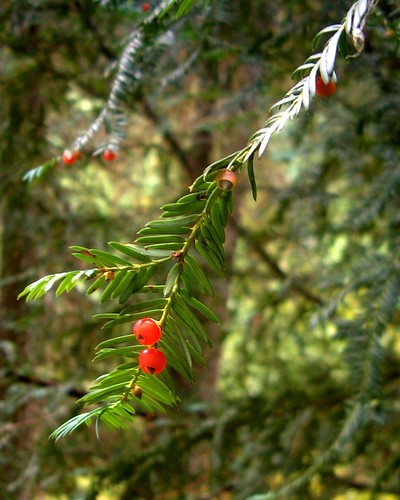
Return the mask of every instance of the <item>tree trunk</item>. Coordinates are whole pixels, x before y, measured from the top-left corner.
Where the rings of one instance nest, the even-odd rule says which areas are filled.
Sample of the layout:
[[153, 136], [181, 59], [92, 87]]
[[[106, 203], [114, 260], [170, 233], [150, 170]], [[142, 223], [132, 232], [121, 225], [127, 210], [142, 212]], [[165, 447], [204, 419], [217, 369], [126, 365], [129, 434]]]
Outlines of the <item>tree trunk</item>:
[[44, 142], [44, 108], [39, 89], [40, 75], [34, 61], [30, 59], [28, 67], [19, 66], [18, 56], [13, 59], [14, 68], [11, 74], [6, 74], [0, 83], [2, 92], [0, 150], [1, 201], [0, 206], [1, 236], [0, 321], [0, 396], [3, 401], [3, 410], [6, 423], [3, 427], [2, 444], [2, 470], [0, 482], [0, 488], [5, 498], [29, 498], [29, 480], [24, 476], [33, 445], [33, 432], [29, 423], [32, 419], [33, 403], [22, 404], [10, 389], [13, 385], [11, 374], [21, 371], [26, 365], [31, 340], [29, 331], [26, 326], [27, 307], [24, 301], [18, 301], [17, 297], [26, 284], [29, 270], [35, 263], [35, 248], [37, 244], [35, 233], [35, 209], [36, 203], [29, 187], [22, 180], [22, 172], [38, 161], [39, 152]]

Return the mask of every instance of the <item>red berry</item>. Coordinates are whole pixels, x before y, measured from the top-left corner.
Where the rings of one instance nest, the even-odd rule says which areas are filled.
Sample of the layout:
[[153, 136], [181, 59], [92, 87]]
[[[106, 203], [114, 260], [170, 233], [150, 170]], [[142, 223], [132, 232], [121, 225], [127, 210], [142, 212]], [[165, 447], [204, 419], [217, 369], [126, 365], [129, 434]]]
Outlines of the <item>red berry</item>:
[[318, 76], [316, 80], [316, 95], [320, 97], [328, 97], [330, 96], [336, 92], [336, 85], [334, 81], [332, 80], [331, 79], [327, 85], [323, 80], [321, 76]]
[[103, 159], [107, 161], [111, 161], [115, 159], [116, 157], [116, 152], [111, 149], [106, 149], [103, 153]]
[[149, 348], [142, 351], [139, 355], [139, 366], [145, 373], [152, 374], [156, 375], [163, 371], [166, 366], [166, 362], [167, 362], [165, 354], [161, 351], [155, 348]]
[[74, 151], [66, 150], [63, 152], [62, 159], [64, 164], [66, 164], [70, 165], [76, 162], [76, 161], [80, 156], [80, 155], [79, 151]]
[[144, 318], [139, 320], [134, 324], [133, 328], [133, 332], [137, 339], [140, 344], [144, 345], [152, 345], [156, 343], [160, 340], [161, 336], [161, 329], [157, 322], [151, 318]]
[[217, 175], [216, 177], [216, 181], [218, 185], [219, 188], [224, 191], [230, 191], [236, 187], [238, 180], [237, 176], [234, 172], [227, 170], [220, 170]]
[[151, 8], [151, 6], [149, 2], [144, 2], [141, 7], [142, 11], [144, 12], [148, 12]]

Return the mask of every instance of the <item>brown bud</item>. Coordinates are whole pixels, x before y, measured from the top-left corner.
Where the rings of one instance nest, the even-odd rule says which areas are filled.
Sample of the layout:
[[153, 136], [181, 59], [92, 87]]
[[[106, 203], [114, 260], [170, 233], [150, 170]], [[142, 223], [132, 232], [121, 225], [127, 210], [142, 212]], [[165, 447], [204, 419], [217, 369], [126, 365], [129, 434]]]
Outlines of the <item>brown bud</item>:
[[114, 279], [115, 275], [115, 272], [110, 270], [104, 273], [105, 279], [110, 281]]
[[134, 396], [140, 399], [142, 398], [142, 390], [138, 385], [134, 385], [133, 389], [132, 387], [132, 392]]

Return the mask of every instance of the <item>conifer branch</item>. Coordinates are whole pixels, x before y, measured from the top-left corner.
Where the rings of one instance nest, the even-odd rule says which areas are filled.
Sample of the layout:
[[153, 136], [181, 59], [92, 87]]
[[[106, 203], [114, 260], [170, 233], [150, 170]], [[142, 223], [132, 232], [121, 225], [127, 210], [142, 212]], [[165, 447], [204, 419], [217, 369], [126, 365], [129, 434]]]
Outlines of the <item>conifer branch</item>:
[[[258, 158], [262, 157], [273, 134], [278, 133], [282, 130], [288, 121], [294, 119], [302, 109], [308, 110], [316, 92], [316, 81], [319, 74], [326, 85], [332, 80], [336, 82], [337, 78], [334, 70], [337, 56], [339, 50], [346, 58], [359, 56], [364, 47], [365, 39], [363, 31], [367, 17], [376, 4], [376, 0], [358, 0], [350, 8], [342, 23], [325, 28], [318, 33], [314, 39], [314, 48], [318, 45], [322, 37], [332, 33], [321, 52], [312, 55], [305, 62], [293, 72], [292, 77], [302, 76], [302, 79], [298, 82], [287, 92], [285, 96], [271, 107], [270, 110], [279, 110], [270, 116], [259, 130], [252, 135], [246, 147], [239, 151], [228, 167], [234, 169], [236, 164], [246, 164], [258, 150]], [[350, 53], [350, 42], [355, 51]]]
[[370, 411], [370, 407], [368, 403], [363, 403], [358, 402], [354, 403], [347, 416], [336, 439], [327, 450], [317, 457], [314, 462], [305, 472], [295, 479], [289, 482], [279, 489], [265, 494], [251, 496], [251, 500], [274, 500], [280, 498], [289, 498], [296, 494], [300, 489], [309, 484], [314, 474], [322, 470], [333, 462], [341, 453], [345, 445], [352, 441], [357, 433], [366, 426], [369, 421], [368, 415]]
[[[101, 291], [100, 302], [117, 298], [122, 305], [135, 293], [155, 293], [156, 297], [137, 304], [125, 306], [121, 312], [100, 314], [98, 318], [108, 319], [105, 328], [148, 318], [158, 321], [163, 333], [159, 346], [167, 356], [169, 366], [189, 381], [193, 381], [192, 360], [203, 363], [202, 345], [211, 343], [206, 331], [194, 312], [198, 312], [211, 321], [218, 321], [213, 312], [194, 296], [196, 291], [203, 295], [212, 294], [211, 284], [197, 261], [199, 255], [217, 275], [223, 276], [225, 257], [224, 248], [226, 224], [233, 208], [232, 192], [218, 180], [220, 173], [231, 175], [246, 164], [254, 199], [257, 193], [253, 164], [254, 153], [262, 156], [272, 135], [278, 132], [303, 109], [308, 109], [316, 91], [316, 81], [318, 74], [326, 84], [331, 80], [336, 80], [334, 69], [338, 48], [348, 55], [348, 37], [352, 40], [353, 56], [360, 55], [363, 37], [362, 30], [367, 16], [375, 2], [366, 0], [359, 0], [353, 4], [342, 24], [326, 28], [317, 35], [316, 44], [321, 36], [331, 35], [321, 52], [311, 57], [293, 73], [304, 77], [272, 109], [279, 108], [250, 139], [246, 147], [209, 165], [190, 187], [190, 192], [176, 202], [165, 205], [161, 217], [148, 223], [141, 231], [133, 244], [110, 243], [111, 248], [123, 254], [123, 258], [101, 250], [73, 246], [73, 255], [95, 267], [85, 271], [74, 271], [47, 276], [28, 286], [20, 295], [30, 300], [39, 298], [57, 283], [56, 295], [71, 291], [78, 282], [93, 280], [86, 293]], [[125, 428], [138, 407], [148, 411], [165, 411], [165, 407], [175, 405], [178, 399], [167, 371], [159, 376], [138, 373], [138, 357], [141, 350], [133, 335], [121, 335], [99, 343], [95, 360], [112, 357], [123, 358], [123, 362], [109, 373], [99, 378], [80, 401], [86, 405], [98, 405], [95, 409], [73, 418], [52, 434], [57, 439], [71, 432], [84, 423], [101, 420], [111, 427]], [[144, 47], [142, 31], [134, 29], [117, 64], [117, 71], [106, 106], [86, 133], [75, 140], [74, 149], [78, 150], [91, 141], [102, 125], [107, 123], [110, 128], [109, 143], [116, 149], [125, 127], [121, 104], [126, 96], [141, 79], [140, 69], [133, 66], [136, 55]], [[337, 440], [314, 467], [320, 467], [335, 457], [339, 447], [363, 425], [365, 407], [358, 403], [348, 418]], [[314, 302], [320, 304], [320, 299], [293, 282], [292, 288]], [[165, 283], [150, 283], [151, 279], [160, 268], [166, 271]], [[146, 22], [150, 23], [158, 17], [164, 7], [172, 5], [171, 1], [162, 2]], [[283, 278], [284, 272], [264, 255], [276, 274]], [[136, 383], [143, 392], [143, 399], [131, 392]], [[314, 469], [312, 468], [297, 484], [307, 480]], [[365, 387], [369, 379], [365, 371]], [[371, 361], [374, 349], [370, 344]]]
[[121, 55], [115, 65], [116, 70], [116, 74], [113, 80], [108, 98], [102, 110], [97, 118], [86, 131], [75, 140], [72, 146], [72, 151], [80, 151], [85, 148], [90, 141], [95, 137], [104, 126], [108, 132], [107, 144], [100, 146], [99, 150], [102, 151], [106, 147], [116, 151], [119, 147], [120, 142], [125, 139], [125, 131], [127, 123], [123, 109], [123, 103], [129, 94], [134, 94], [141, 84], [142, 76], [142, 70], [137, 62], [140, 54], [145, 48], [145, 44], [144, 39], [146, 35], [146, 28], [153, 24], [160, 16], [164, 12], [171, 6], [174, 0], [164, 0], [144, 19], [141, 25], [134, 29], [129, 36]]

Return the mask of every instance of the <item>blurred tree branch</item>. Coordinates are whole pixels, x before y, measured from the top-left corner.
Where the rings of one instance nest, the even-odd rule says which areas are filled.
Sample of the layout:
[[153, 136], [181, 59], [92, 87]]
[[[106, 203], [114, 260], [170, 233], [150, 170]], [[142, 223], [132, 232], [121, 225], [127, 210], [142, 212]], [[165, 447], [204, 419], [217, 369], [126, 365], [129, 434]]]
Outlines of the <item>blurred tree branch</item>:
[[[241, 225], [233, 218], [231, 222], [237, 233], [239, 235], [244, 238], [246, 242], [258, 255], [261, 259], [269, 268], [275, 277], [281, 280], [288, 282], [288, 288], [294, 292], [302, 296], [307, 300], [312, 302], [320, 306], [324, 304], [324, 300], [306, 287], [300, 284], [300, 278], [288, 275], [262, 246], [246, 228]], [[302, 281], [304, 281], [303, 277]]]

